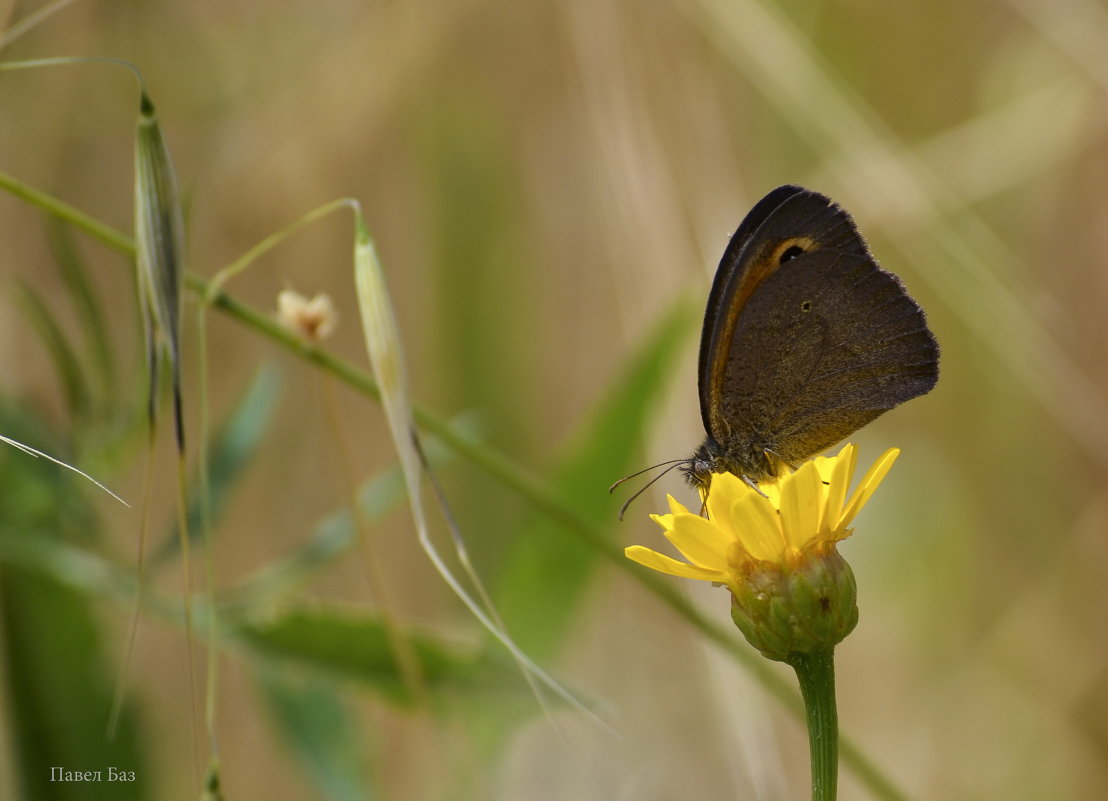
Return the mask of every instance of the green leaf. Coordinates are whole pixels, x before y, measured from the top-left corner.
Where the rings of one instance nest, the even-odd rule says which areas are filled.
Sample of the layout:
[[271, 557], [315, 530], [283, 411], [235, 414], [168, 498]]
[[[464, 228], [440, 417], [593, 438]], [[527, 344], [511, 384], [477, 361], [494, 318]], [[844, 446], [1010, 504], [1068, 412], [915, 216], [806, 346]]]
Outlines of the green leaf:
[[[552, 482], [558, 494], [569, 501], [581, 517], [615, 527], [620, 498], [606, 491], [613, 480], [636, 468], [643, 435], [669, 381], [677, 354], [685, 347], [694, 317], [690, 303], [681, 302], [661, 321], [623, 371], [580, 432], [575, 446], [561, 463]], [[540, 660], [550, 657], [562, 644], [597, 562], [598, 553], [577, 537], [567, 535], [558, 525], [535, 513], [521, 529], [500, 578], [495, 599], [508, 631], [529, 654]]]
[[[100, 637], [85, 599], [57, 582], [8, 565], [0, 565], [0, 623], [2, 627], [5, 688], [9, 732], [16, 753], [19, 797], [25, 801], [90, 801], [128, 801], [146, 798], [145, 771], [132, 711], [125, 710], [115, 740], [108, 741], [106, 731], [111, 699], [109, 677], [102, 658]], [[73, 783], [50, 781], [53, 767], [75, 770], [101, 770], [101, 781]], [[133, 775], [134, 781], [108, 781], [108, 766]]]
[[[281, 391], [280, 373], [270, 365], [263, 364], [255, 373], [250, 384], [211, 439], [208, 451], [209, 506], [211, 523], [217, 521], [233, 488], [256, 456], [272, 421]], [[200, 526], [198, 501], [194, 494], [189, 503], [189, 531], [198, 531]]]
[[[226, 620], [231, 634], [255, 655], [310, 669], [324, 677], [355, 682], [373, 689], [389, 701], [401, 705], [410, 705], [414, 700], [406, 685], [385, 624], [378, 617], [350, 608], [320, 605], [286, 610], [274, 617], [263, 620]], [[482, 686], [498, 692], [506, 684], [522, 684], [517, 674], [504, 659], [480, 660], [423, 632], [401, 629], [397, 632], [408, 640], [427, 688], [433, 693], [461, 690], [471, 692]]]
[[327, 801], [371, 801], [379, 795], [371, 791], [365, 778], [364, 755], [370, 751], [361, 740], [356, 721], [332, 686], [315, 678], [302, 676], [294, 677], [273, 669], [262, 669], [257, 672], [258, 683], [272, 715], [275, 727], [305, 773]]

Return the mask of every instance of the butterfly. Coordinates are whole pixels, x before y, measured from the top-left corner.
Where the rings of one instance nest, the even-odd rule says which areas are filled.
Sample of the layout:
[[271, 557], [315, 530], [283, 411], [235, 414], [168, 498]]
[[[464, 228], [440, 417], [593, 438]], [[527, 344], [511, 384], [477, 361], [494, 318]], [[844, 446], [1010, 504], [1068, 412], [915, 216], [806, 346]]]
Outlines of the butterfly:
[[918, 304], [911, 298], [898, 278], [878, 265], [849, 214], [827, 197], [793, 184], [774, 189], [753, 207], [731, 238], [720, 263], [708, 299], [699, 351], [698, 386], [700, 407], [706, 439], [680, 467], [691, 485], [707, 489], [711, 473], [729, 471], [755, 486], [825, 450], [893, 407], [930, 391], [937, 383], [939, 347]]

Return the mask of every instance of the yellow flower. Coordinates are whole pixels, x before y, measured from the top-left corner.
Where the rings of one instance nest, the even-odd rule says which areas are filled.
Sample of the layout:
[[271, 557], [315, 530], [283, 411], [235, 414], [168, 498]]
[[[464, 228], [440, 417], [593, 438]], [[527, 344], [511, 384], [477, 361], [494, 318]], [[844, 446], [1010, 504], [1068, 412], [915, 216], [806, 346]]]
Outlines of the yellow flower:
[[856, 462], [856, 447], [847, 443], [836, 456], [816, 458], [774, 482], [761, 485], [759, 492], [731, 473], [713, 474], [705, 503], [706, 518], [693, 513], [669, 495], [670, 514], [650, 515], [665, 531], [665, 535], [689, 562], [682, 562], [642, 546], [630, 546], [624, 551], [627, 557], [655, 570], [681, 577], [719, 582], [733, 588], [755, 562], [772, 562], [784, 568], [795, 565], [804, 552], [822, 544], [830, 545], [851, 535], [849, 526], [886, 474], [900, 451], [889, 448], [871, 467], [848, 500], [847, 493]]
[[853, 532], [849, 526], [886, 474], [900, 451], [890, 448], [872, 465], [848, 500], [847, 494], [856, 463], [856, 447], [847, 443], [836, 456], [816, 458], [756, 490], [731, 473], [713, 474], [704, 502], [706, 517], [693, 513], [669, 496], [670, 514], [651, 516], [688, 562], [683, 562], [642, 546], [629, 546], [625, 556], [654, 570], [681, 577], [710, 581], [727, 586], [732, 595], [732, 618], [750, 642], [769, 658], [784, 661], [838, 644], [857, 623], [856, 589], [852, 572], [834, 546]]

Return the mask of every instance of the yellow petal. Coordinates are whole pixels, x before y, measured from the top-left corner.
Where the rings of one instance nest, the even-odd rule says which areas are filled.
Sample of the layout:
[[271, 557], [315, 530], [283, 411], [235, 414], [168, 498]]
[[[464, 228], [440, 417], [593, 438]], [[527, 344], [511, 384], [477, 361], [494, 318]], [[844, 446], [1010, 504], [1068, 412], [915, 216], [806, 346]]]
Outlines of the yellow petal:
[[830, 474], [824, 476], [824, 480], [828, 482], [828, 490], [825, 508], [824, 524], [827, 530], [839, 529], [842, 518], [843, 507], [856, 462], [856, 448], [849, 444], [844, 447], [833, 461]]
[[730, 473], [717, 473], [712, 476], [709, 496], [706, 503], [707, 510], [710, 518], [720, 520], [726, 519], [735, 500], [751, 491], [750, 487], [740, 478]]
[[782, 526], [787, 544], [795, 548], [800, 548], [819, 533], [824, 494], [822, 482], [816, 465], [812, 462], [807, 462], [785, 481], [781, 491], [781, 506]]
[[888, 472], [900, 452], [898, 448], [890, 448], [879, 457], [870, 468], [859, 484], [846, 506], [839, 524], [840, 528], [848, 526], [853, 519], [865, 504]]
[[816, 456], [811, 461], [815, 464], [822, 481], [827, 484], [842, 453], [840, 450], [840, 454], [833, 456]]
[[675, 515], [680, 514], [685, 514], [689, 513], [689, 510], [672, 496], [667, 494], [667, 500], [671, 514]]
[[733, 535], [710, 521], [697, 515], [685, 514], [674, 516], [674, 525], [664, 533], [668, 540], [693, 564], [716, 571], [727, 570], [727, 557], [734, 539]]
[[781, 502], [781, 488], [784, 478], [778, 478], [769, 480], [759, 484], [759, 491], [772, 503], [775, 508], [779, 509]]
[[625, 550], [626, 557], [656, 571], [684, 578], [714, 581], [722, 581], [724, 575], [719, 572], [681, 562], [642, 546], [628, 546]]
[[766, 498], [756, 493], [752, 493], [736, 500], [731, 513], [741, 527], [739, 538], [743, 547], [751, 557], [765, 561], [779, 561], [784, 551], [785, 541], [777, 508]]
[[669, 530], [673, 528], [675, 514], [650, 514], [649, 517], [652, 520], [665, 530]]

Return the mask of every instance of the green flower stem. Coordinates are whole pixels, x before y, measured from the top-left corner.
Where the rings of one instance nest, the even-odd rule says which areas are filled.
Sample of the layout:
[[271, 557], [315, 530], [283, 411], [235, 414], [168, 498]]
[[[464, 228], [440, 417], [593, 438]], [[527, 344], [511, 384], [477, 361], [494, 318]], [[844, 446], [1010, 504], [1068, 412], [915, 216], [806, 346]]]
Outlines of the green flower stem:
[[[573, 506], [553, 492], [541, 480], [499, 452], [458, 434], [450, 425], [416, 404], [412, 411], [417, 424], [515, 492], [541, 512], [558, 521], [652, 593], [751, 672], [762, 686], [797, 716], [802, 710], [794, 691], [744, 642], [735, 635], [733, 626], [723, 625], [706, 615], [671, 582], [662, 577], [648, 574], [624, 556], [622, 549], [612, 545], [609, 529], [581, 517]], [[313, 363], [369, 397], [379, 399], [379, 391], [367, 372], [328, 352], [309, 345], [279, 324], [270, 314], [254, 309], [223, 291], [213, 291], [205, 279], [193, 273], [186, 273], [185, 286], [200, 298], [208, 298], [212, 306], [288, 350]], [[129, 257], [135, 253], [132, 238], [54, 197], [0, 171], [0, 188], [78, 229], [100, 243]], [[852, 741], [842, 740], [843, 759], [875, 797], [884, 801], [907, 801], [907, 797]]]
[[809, 737], [811, 770], [812, 801], [835, 801], [837, 793], [838, 731], [834, 676], [833, 649], [829, 648], [803, 654], [793, 654], [789, 663], [794, 669], [798, 678], [804, 703]]

